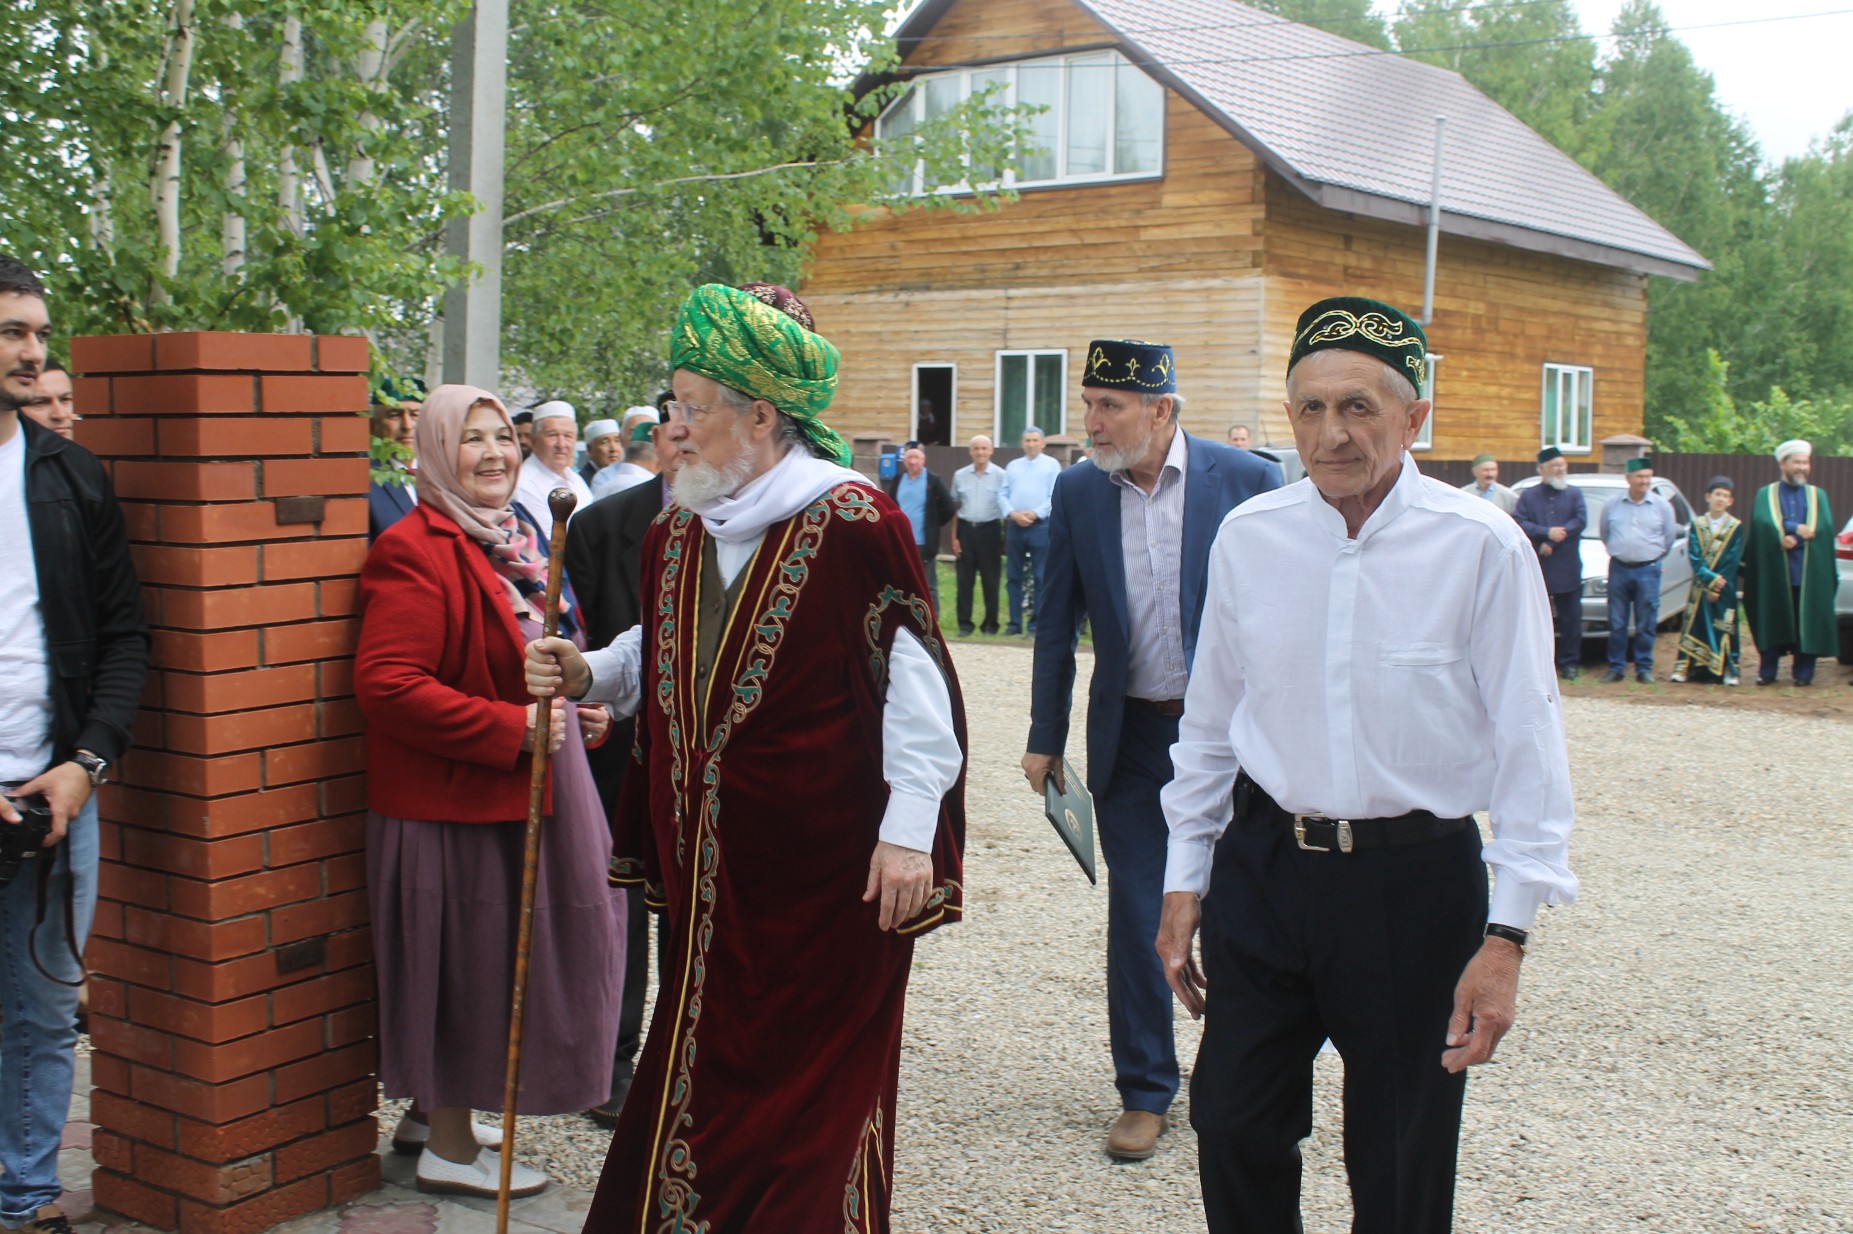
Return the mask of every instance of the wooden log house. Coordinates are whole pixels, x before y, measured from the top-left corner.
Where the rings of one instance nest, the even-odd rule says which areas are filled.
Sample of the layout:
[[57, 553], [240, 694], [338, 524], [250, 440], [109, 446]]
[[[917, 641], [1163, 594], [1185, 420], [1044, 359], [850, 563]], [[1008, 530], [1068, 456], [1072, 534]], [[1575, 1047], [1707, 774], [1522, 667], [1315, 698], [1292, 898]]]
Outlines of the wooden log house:
[[910, 89], [883, 111], [875, 135], [890, 140], [991, 85], [1009, 102], [1037, 104], [1035, 145], [1009, 180], [1019, 199], [991, 212], [874, 209], [852, 230], [816, 242], [801, 292], [845, 359], [833, 422], [842, 430], [960, 445], [978, 432], [1013, 445], [1026, 422], [1081, 437], [1079, 388], [1086, 343], [1095, 336], [1162, 340], [1176, 347], [1187, 428], [1220, 439], [1232, 423], [1250, 424], [1257, 443], [1291, 441], [1282, 406], [1287, 351], [1297, 313], [1326, 294], [1366, 294], [1420, 312], [1437, 116], [1445, 116], [1439, 256], [1430, 344], [1435, 359], [1428, 458], [1529, 457], [1542, 443], [1593, 456], [1603, 436], [1641, 431], [1648, 276], [1695, 280], [1709, 265], [1694, 251], [1456, 75], [1226, 0], [923, 0], [897, 31]]

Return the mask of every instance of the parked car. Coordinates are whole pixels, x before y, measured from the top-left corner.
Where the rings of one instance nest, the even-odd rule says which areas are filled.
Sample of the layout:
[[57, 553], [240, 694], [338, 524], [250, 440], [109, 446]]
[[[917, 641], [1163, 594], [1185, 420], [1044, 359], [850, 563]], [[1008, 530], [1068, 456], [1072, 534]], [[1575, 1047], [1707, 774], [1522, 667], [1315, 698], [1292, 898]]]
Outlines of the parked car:
[[1838, 571], [1836, 610], [1838, 625], [1839, 659], [1842, 664], [1853, 665], [1853, 518], [1850, 518], [1837, 537], [1835, 545]]
[[[1580, 544], [1582, 568], [1582, 632], [1585, 640], [1608, 638], [1607, 594], [1608, 554], [1599, 534], [1602, 506], [1626, 493], [1626, 478], [1620, 474], [1572, 473], [1567, 482], [1583, 491], [1589, 517]], [[1686, 547], [1693, 514], [1689, 504], [1674, 482], [1658, 476], [1652, 481], [1652, 490], [1667, 499], [1672, 506], [1678, 527], [1676, 542], [1664, 561], [1658, 619], [1662, 628], [1682, 619], [1693, 575]], [[1534, 475], [1512, 486], [1521, 492], [1540, 483], [1540, 478]], [[1847, 564], [1842, 562], [1842, 601], [1848, 597]]]
[[1306, 474], [1297, 447], [1267, 445], [1252, 448], [1252, 453], [1275, 462], [1281, 468], [1284, 484], [1292, 484]]

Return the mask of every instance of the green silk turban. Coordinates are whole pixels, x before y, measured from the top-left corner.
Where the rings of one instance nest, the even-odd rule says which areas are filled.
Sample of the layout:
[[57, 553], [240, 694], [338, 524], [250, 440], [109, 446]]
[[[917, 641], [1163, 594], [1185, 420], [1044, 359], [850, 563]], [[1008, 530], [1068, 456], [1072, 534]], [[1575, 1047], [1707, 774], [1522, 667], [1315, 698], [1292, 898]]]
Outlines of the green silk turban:
[[853, 457], [848, 444], [819, 418], [834, 396], [840, 359], [837, 349], [827, 340], [750, 293], [717, 283], [697, 288], [679, 310], [672, 332], [670, 357], [673, 368], [688, 370], [769, 403], [791, 418], [819, 456], [847, 466]]

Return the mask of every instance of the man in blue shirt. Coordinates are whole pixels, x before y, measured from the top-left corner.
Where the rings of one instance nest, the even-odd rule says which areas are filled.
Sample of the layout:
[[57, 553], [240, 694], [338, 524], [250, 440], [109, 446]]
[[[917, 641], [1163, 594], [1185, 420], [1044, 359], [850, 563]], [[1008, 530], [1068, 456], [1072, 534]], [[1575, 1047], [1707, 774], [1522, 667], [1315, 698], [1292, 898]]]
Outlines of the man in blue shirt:
[[1604, 504], [1600, 518], [1600, 534], [1610, 557], [1607, 588], [1609, 631], [1608, 654], [1609, 670], [1602, 680], [1606, 683], [1623, 682], [1631, 648], [1638, 682], [1653, 683], [1653, 638], [1658, 621], [1663, 559], [1671, 551], [1677, 536], [1677, 522], [1669, 501], [1650, 490], [1653, 477], [1650, 460], [1639, 456], [1626, 462], [1627, 493]]
[[1056, 480], [1062, 470], [1060, 462], [1044, 453], [1045, 437], [1039, 426], [1029, 425], [1021, 437], [1023, 456], [1007, 464], [1002, 499], [1006, 515], [1005, 553], [1009, 618], [1006, 634], [1019, 635], [1036, 630], [1036, 612], [1042, 593], [1045, 560], [1049, 543], [1048, 520]]
[[957, 564], [957, 617], [961, 636], [973, 635], [973, 582], [981, 582], [984, 602], [983, 634], [994, 635], [998, 632], [998, 591], [1003, 555], [1004, 508], [1001, 501], [1004, 484], [1003, 468], [991, 466], [993, 447], [990, 437], [978, 434], [969, 443], [971, 463], [955, 471], [951, 492], [958, 512], [951, 544]]
[[926, 470], [926, 455], [919, 442], [908, 442], [902, 453], [902, 471], [887, 486], [887, 491], [909, 520], [926, 575], [930, 600], [938, 613], [937, 558], [942, 526], [956, 513], [951, 497], [941, 479]]

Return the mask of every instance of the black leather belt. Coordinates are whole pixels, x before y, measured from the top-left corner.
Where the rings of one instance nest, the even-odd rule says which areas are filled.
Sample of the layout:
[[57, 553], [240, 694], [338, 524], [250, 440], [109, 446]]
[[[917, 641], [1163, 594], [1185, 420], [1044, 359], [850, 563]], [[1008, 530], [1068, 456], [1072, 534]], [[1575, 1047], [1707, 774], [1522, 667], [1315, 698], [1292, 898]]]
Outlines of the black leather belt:
[[1338, 819], [1319, 814], [1297, 814], [1284, 810], [1246, 773], [1239, 774], [1236, 787], [1235, 817], [1253, 817], [1290, 822], [1299, 848], [1306, 851], [1349, 853], [1367, 849], [1427, 843], [1444, 839], [1474, 824], [1472, 817], [1444, 818], [1427, 811], [1414, 811], [1390, 818]]
[[1126, 696], [1125, 701], [1126, 705], [1137, 706], [1165, 717], [1180, 717], [1184, 712], [1184, 703], [1182, 699], [1155, 700]]
[[1635, 569], [1642, 568], [1656, 564], [1658, 561], [1631, 562], [1615, 558], [1610, 559], [1616, 564], [1628, 568]]

